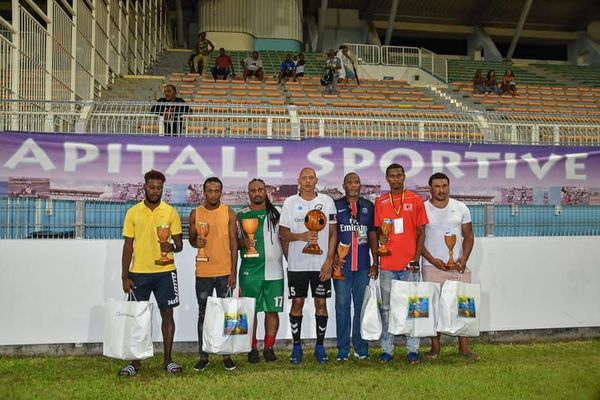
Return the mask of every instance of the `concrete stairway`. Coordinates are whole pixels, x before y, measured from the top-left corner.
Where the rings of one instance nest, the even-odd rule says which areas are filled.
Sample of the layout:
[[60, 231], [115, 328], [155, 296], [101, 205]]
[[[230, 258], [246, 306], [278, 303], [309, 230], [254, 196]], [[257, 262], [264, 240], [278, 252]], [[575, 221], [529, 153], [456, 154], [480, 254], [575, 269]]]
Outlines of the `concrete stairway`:
[[179, 49], [165, 51], [158, 59], [157, 63], [153, 66], [143, 75], [127, 75], [116, 78], [114, 83], [107, 89], [102, 91], [100, 96], [96, 100], [117, 101], [154, 101], [162, 96], [161, 84], [162, 84], [166, 75], [176, 72], [180, 72], [186, 70], [187, 62], [191, 54], [191, 50]]

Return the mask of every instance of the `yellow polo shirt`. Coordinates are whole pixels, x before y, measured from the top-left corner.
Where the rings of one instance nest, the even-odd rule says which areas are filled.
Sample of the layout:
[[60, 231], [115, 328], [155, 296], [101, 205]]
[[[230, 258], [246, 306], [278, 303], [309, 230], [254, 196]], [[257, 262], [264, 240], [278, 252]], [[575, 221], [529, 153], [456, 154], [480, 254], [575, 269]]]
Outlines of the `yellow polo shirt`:
[[[137, 204], [128, 210], [124, 221], [123, 236], [134, 239], [134, 249], [132, 262], [130, 268], [130, 272], [137, 273], [157, 273], [171, 271], [176, 269], [174, 263], [163, 266], [155, 264], [155, 260], [158, 260], [161, 256], [160, 247], [156, 230], [157, 225], [169, 225], [171, 235], [176, 235], [182, 233], [181, 221], [176, 209], [170, 205], [162, 201], [154, 210], [149, 209], [142, 200]], [[169, 257], [173, 259], [173, 253], [169, 253]]]

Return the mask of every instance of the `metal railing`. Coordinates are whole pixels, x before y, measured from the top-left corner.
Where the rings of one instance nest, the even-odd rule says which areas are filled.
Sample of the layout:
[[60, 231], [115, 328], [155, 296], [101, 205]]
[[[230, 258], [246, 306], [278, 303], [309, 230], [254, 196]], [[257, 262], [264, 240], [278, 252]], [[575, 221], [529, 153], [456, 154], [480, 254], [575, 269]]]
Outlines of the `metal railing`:
[[358, 60], [358, 64], [395, 66], [416, 67], [421, 68], [444, 82], [448, 82], [448, 76], [447, 59], [424, 48], [399, 46], [391, 46], [385, 45], [380, 47], [375, 45], [353, 44], [346, 44], [352, 57]]
[[58, 102], [0, 100], [0, 130], [38, 131], [76, 133], [162, 135], [175, 135], [197, 137], [228, 137], [298, 139], [315, 137], [334, 138], [439, 141], [447, 142], [558, 145], [583, 145], [600, 146], [600, 118], [588, 116], [525, 114], [490, 112], [461, 112], [445, 110], [418, 110], [393, 108], [315, 107], [196, 103], [174, 104], [143, 102]]
[[[0, 240], [12, 239], [122, 239], [123, 220], [127, 211], [135, 202], [115, 202], [92, 200], [61, 200], [53, 199], [0, 197]], [[543, 206], [531, 205], [523, 206], [486, 204], [488, 205], [469, 205], [472, 215], [474, 232], [477, 237], [492, 236], [504, 237], [527, 236], [600, 236], [600, 206], [557, 206], [551, 205]], [[174, 204], [180, 215], [185, 237], [188, 231], [188, 217], [195, 204]], [[242, 208], [245, 204], [229, 204], [235, 209]]]
[[[171, 40], [169, 19], [163, 8], [166, 0], [72, 0], [46, 0], [47, 6], [44, 10], [30, 0], [14, 0], [10, 22], [0, 17], [0, 99], [47, 100], [60, 100], [93, 99], [96, 92], [109, 84], [112, 77], [129, 73], [143, 73], [162, 51], [170, 46]], [[135, 49], [131, 54], [126, 49]], [[130, 35], [130, 29], [134, 30], [134, 35]]]

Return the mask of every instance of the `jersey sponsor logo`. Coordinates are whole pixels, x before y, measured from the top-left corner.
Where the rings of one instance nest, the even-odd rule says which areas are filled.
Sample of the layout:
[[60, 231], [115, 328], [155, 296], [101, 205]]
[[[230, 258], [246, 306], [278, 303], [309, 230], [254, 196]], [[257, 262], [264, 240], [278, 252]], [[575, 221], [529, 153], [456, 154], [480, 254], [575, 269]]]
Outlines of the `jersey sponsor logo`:
[[368, 214], [368, 209], [365, 207], [364, 206], [361, 210], [361, 213], [365, 215]]
[[337, 209], [337, 212], [340, 213], [348, 211], [348, 209]]
[[302, 204], [298, 204], [297, 207], [297, 211], [303, 211], [303, 206]]
[[366, 225], [346, 224], [341, 224], [340, 227], [340, 232], [357, 232], [362, 230], [362, 229], [366, 230], [367, 229]]

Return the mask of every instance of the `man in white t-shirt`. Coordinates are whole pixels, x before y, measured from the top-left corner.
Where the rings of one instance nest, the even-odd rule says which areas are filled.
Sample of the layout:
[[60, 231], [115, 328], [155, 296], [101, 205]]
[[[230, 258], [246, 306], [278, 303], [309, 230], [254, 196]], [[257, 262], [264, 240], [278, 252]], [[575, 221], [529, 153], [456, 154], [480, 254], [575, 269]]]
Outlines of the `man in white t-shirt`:
[[[450, 188], [448, 176], [439, 172], [432, 175], [429, 179], [429, 184], [431, 197], [425, 204], [426, 211], [429, 223], [426, 227], [426, 237], [422, 255], [425, 259], [423, 270], [424, 281], [436, 282], [442, 285], [448, 280], [462, 280], [466, 282], [471, 282], [471, 272], [467, 267], [467, 263], [474, 244], [471, 215], [467, 206], [463, 203], [449, 197]], [[456, 243], [453, 249], [453, 260], [459, 265], [457, 269], [448, 269], [449, 251], [444, 238], [448, 234], [456, 234]], [[478, 355], [470, 351], [467, 337], [459, 337], [459, 353], [464, 357], [475, 360], [479, 359]], [[431, 339], [431, 351], [426, 355], [431, 359], [438, 359], [441, 347], [440, 340], [441, 333]]]
[[[328, 316], [326, 304], [326, 299], [331, 297], [331, 275], [337, 240], [336, 227], [331, 225], [336, 224], [336, 209], [332, 197], [315, 192], [318, 179], [313, 168], [306, 167], [301, 170], [298, 178], [299, 194], [291, 196], [284, 201], [280, 218], [280, 234], [284, 252], [287, 256], [288, 268], [288, 281], [289, 297], [293, 300], [289, 317], [293, 338], [293, 348], [290, 360], [293, 364], [301, 363], [303, 354], [301, 343], [301, 326], [303, 315], [303, 307], [310, 286], [315, 305], [317, 342], [315, 347], [314, 354], [319, 363], [324, 364], [328, 361], [327, 355], [323, 345], [327, 324]], [[323, 221], [324, 227], [320, 232], [308, 231], [305, 225], [305, 217], [308, 212], [315, 209], [319, 209], [325, 214], [327, 221]], [[320, 255], [303, 253], [303, 249], [311, 242], [317, 242], [322, 251]]]

